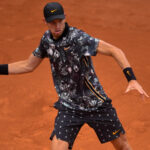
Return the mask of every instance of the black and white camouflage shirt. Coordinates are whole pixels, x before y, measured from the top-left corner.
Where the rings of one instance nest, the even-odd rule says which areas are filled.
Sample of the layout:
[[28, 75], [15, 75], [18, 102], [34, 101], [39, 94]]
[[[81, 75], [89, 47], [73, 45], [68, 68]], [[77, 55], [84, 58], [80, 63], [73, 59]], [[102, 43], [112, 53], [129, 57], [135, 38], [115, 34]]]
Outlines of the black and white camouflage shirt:
[[49, 30], [45, 32], [42, 38], [39, 46], [33, 53], [33, 55], [42, 58], [48, 57], [50, 61], [53, 78], [56, 90], [59, 96], [59, 101], [54, 105], [58, 105], [55, 107], [59, 107], [59, 103], [60, 104], [69, 108], [79, 110], [88, 111], [95, 110], [99, 107], [105, 107], [111, 100], [107, 96], [104, 91], [95, 73], [92, 62], [91, 57], [96, 55], [99, 42], [99, 40], [90, 36], [81, 30], [74, 27], [71, 27], [66, 23], [65, 29], [62, 35], [58, 40], [54, 40]]

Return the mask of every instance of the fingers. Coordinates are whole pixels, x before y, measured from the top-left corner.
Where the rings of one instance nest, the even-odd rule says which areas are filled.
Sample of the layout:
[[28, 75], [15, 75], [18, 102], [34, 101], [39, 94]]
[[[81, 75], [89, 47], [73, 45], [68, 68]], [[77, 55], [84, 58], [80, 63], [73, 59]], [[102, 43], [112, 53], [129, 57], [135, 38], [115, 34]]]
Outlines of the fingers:
[[137, 88], [138, 92], [142, 95], [144, 95], [143, 89], [140, 87], [141, 88]]
[[127, 88], [125, 92], [125, 93], [129, 92], [129, 88]]
[[133, 88], [129, 86], [128, 86], [125, 92], [126, 93], [127, 93], [132, 90], [134, 90], [134, 88]]
[[141, 94], [146, 96], [148, 99], [149, 96], [142, 88]]
[[149, 97], [147, 93], [145, 92], [141, 86], [138, 88], [137, 87], [138, 92], [142, 95], [148, 97]]
[[126, 93], [127, 93], [132, 90], [137, 90], [142, 96], [142, 99], [145, 99], [143, 98], [144, 96], [148, 98], [149, 98], [149, 95], [145, 92], [141, 86], [131, 87], [133, 86], [128, 86], [125, 92]]

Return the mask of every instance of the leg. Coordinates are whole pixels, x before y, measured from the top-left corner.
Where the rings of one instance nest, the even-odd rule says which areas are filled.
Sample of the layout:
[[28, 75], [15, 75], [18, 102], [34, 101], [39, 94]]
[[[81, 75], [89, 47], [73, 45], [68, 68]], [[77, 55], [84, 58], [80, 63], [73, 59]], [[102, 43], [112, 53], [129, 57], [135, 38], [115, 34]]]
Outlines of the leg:
[[65, 150], [72, 149], [73, 144], [79, 131], [83, 124], [79, 119], [79, 117], [68, 111], [59, 111], [57, 116], [55, 120], [55, 124], [54, 129], [50, 137], [50, 140], [52, 140], [52, 150]]
[[52, 141], [51, 148], [53, 150], [68, 150], [68, 148], [69, 144], [67, 142], [57, 139], [55, 135]]
[[102, 143], [111, 142], [115, 148], [117, 150], [131, 150], [131, 148], [128, 143], [127, 139], [125, 135], [125, 132], [121, 123], [122, 122], [120, 122], [115, 109], [113, 107], [109, 107], [102, 111], [98, 112], [93, 115], [94, 121], [95, 122], [88, 122], [88, 123], [95, 131], [98, 137], [101, 142]]
[[111, 141], [111, 142], [115, 148], [117, 150], [132, 150], [128, 142], [125, 134], [121, 134], [119, 135], [121, 136], [116, 139]]

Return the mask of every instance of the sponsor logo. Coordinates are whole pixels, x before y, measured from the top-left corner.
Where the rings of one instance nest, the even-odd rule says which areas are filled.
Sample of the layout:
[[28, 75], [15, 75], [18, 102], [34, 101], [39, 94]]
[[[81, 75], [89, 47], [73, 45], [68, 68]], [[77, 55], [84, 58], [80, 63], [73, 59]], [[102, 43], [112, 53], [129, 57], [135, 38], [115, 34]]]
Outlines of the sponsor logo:
[[131, 75], [129, 71], [128, 70], [127, 73], [130, 77]]
[[56, 9], [52, 10], [51, 9], [51, 13], [53, 13], [58, 10]]
[[64, 47], [64, 49], [65, 51], [69, 49], [70, 47], [69, 45], [68, 47]]
[[120, 130], [120, 129], [111, 133], [114, 135], [117, 134]]

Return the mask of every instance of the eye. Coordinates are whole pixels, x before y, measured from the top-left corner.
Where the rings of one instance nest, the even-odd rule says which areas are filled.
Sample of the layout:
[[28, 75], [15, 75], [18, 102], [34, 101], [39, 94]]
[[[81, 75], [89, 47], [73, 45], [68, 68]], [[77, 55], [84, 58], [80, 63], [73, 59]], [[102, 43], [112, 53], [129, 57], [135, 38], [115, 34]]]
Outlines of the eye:
[[59, 19], [59, 23], [62, 23], [63, 21], [63, 19]]
[[57, 24], [53, 21], [49, 24], [53, 25]]

